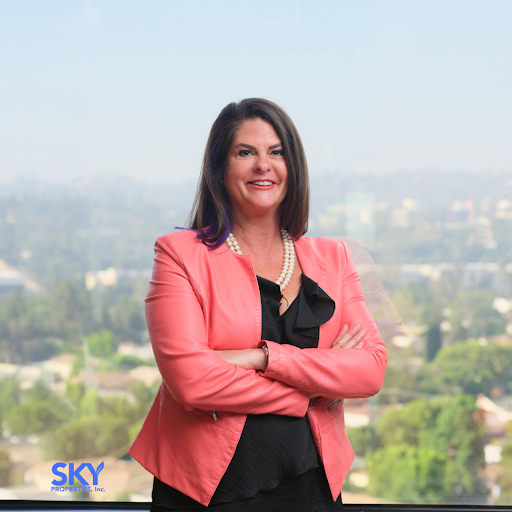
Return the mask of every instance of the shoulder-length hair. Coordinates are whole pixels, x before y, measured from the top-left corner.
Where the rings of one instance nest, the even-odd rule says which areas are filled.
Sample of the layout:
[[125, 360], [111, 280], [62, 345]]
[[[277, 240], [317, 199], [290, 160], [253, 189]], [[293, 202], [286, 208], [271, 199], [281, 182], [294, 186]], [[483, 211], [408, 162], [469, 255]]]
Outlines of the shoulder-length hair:
[[204, 154], [200, 179], [193, 207], [189, 217], [189, 228], [198, 231], [198, 238], [209, 247], [219, 247], [226, 239], [230, 232], [232, 221], [231, 202], [223, 182], [227, 159], [235, 134], [244, 121], [260, 118], [273, 126], [282, 143], [288, 172], [288, 191], [280, 207], [280, 228], [285, 228], [293, 239], [301, 237], [307, 230], [309, 210], [309, 181], [306, 157], [298, 131], [290, 118], [282, 108], [268, 100], [257, 98], [249, 98], [236, 103], [231, 103], [222, 110], [212, 126]]

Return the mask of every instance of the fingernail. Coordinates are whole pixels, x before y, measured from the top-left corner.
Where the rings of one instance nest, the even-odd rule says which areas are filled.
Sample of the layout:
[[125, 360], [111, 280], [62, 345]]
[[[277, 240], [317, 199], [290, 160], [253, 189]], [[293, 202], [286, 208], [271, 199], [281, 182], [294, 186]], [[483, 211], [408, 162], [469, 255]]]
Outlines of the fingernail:
[[353, 328], [355, 329], [359, 329], [360, 328], [360, 324], [358, 324]]

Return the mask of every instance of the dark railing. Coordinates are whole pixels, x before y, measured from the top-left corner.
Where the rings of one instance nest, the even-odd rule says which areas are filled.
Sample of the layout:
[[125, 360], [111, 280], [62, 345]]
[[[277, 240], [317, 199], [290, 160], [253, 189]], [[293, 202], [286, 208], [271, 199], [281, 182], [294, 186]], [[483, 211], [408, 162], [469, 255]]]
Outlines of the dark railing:
[[[150, 511], [150, 503], [112, 502], [103, 502], [57, 501], [5, 500], [0, 502], [0, 510], [15, 510], [19, 512], [47, 511], [50, 512], [73, 512], [79, 510], [94, 510], [102, 512], [121, 511], [131, 512], [132, 511]], [[497, 512], [512, 511], [512, 507], [508, 506], [456, 505], [385, 505], [373, 504], [369, 505], [361, 504], [344, 505], [344, 512]]]

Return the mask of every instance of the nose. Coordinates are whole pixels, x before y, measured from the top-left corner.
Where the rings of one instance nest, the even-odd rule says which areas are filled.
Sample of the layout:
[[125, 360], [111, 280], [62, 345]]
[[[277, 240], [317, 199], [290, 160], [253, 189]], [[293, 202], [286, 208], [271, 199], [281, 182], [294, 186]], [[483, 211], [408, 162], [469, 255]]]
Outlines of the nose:
[[271, 164], [269, 160], [267, 154], [259, 156], [256, 160], [254, 170], [261, 172], [266, 172], [270, 170], [271, 170]]

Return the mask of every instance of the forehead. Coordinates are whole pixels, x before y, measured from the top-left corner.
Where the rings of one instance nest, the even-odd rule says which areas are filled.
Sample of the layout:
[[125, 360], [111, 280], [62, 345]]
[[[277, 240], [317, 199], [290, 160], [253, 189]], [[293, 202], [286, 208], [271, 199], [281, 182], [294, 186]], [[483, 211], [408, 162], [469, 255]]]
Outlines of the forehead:
[[264, 146], [273, 145], [281, 142], [281, 141], [273, 126], [269, 123], [259, 118], [251, 119], [243, 122], [235, 134], [233, 141], [233, 145], [244, 143], [254, 145], [260, 144]]

